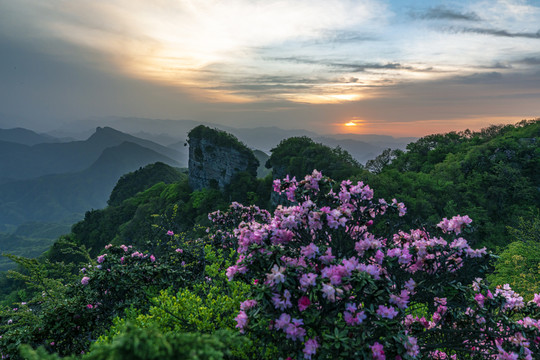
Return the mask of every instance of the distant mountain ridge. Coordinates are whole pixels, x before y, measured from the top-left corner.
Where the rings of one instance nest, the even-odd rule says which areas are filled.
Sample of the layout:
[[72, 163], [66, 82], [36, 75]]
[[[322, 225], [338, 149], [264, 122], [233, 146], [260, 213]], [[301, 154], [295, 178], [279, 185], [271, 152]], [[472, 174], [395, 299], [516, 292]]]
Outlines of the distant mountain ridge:
[[202, 124], [212, 128], [223, 130], [234, 135], [252, 149], [257, 149], [268, 153], [283, 140], [291, 137], [306, 136], [325, 145], [335, 147], [338, 140], [343, 142], [338, 144], [344, 149], [350, 152], [357, 161], [364, 163], [380, 154], [385, 148], [400, 149], [404, 150], [407, 144], [419, 138], [412, 137], [396, 138], [388, 135], [366, 134], [321, 134], [303, 129], [284, 129], [273, 126], [266, 126], [250, 128], [239, 128], [206, 122], [198, 122], [191, 120], [175, 120], [151, 119], [132, 117], [107, 117], [109, 118], [89, 119], [65, 127], [70, 133], [55, 131], [50, 133], [54, 135], [71, 135], [78, 130], [84, 132], [97, 126], [110, 126], [123, 132], [156, 142], [184, 153], [182, 159], [187, 160], [187, 152], [182, 151], [187, 138], [187, 133], [196, 126]]
[[107, 127], [102, 128], [98, 127], [93, 135], [86, 140], [57, 143], [39, 143], [31, 146], [4, 141], [0, 141], [0, 183], [12, 180], [18, 180], [29, 179], [45, 175], [58, 174], [81, 171], [87, 168], [99, 158], [104, 150], [110, 147], [119, 145], [124, 142], [130, 142], [152, 150], [174, 160], [174, 166], [184, 166], [188, 164], [181, 164], [182, 158], [181, 153], [173, 149]]
[[26, 129], [22, 128], [13, 128], [11, 129], [0, 129], [0, 141], [3, 141], [21, 144], [30, 146], [42, 143], [50, 143], [61, 142], [61, 139], [45, 134], [39, 134], [31, 130]]

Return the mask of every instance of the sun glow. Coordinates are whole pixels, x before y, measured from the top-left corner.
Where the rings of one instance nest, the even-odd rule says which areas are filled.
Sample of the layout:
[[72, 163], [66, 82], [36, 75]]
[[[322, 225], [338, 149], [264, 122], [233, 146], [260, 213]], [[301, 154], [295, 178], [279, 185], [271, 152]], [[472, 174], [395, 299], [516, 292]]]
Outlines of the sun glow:
[[344, 125], [348, 127], [353, 127], [358, 125], [355, 123], [356, 122], [351, 121], [348, 122], [344, 124]]

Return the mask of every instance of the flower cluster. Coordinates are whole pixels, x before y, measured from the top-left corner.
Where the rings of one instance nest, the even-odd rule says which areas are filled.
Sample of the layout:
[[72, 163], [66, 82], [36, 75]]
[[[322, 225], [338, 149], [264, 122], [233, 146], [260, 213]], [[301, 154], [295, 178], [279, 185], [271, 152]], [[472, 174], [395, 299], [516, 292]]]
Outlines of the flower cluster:
[[[226, 238], [239, 253], [237, 263], [226, 270], [229, 279], [238, 278], [254, 285], [249, 306], [243, 305], [237, 318], [237, 327], [243, 332], [250, 332], [275, 339], [284, 356], [311, 358], [329, 356], [339, 347], [342, 358], [390, 358], [413, 359], [430, 353], [442, 358], [445, 349], [431, 349], [426, 332], [461, 324], [449, 309], [446, 296], [435, 297], [435, 310], [428, 319], [411, 316], [412, 305], [422, 306], [424, 300], [419, 297], [417, 283], [429, 284], [428, 278], [435, 279], [439, 289], [451, 289], [450, 283], [463, 269], [465, 263], [488, 256], [485, 249], [475, 250], [461, 237], [456, 237], [472, 220], [467, 216], [444, 219], [439, 225], [444, 237], [433, 236], [425, 229], [402, 231], [384, 236], [376, 236], [377, 220], [391, 209], [401, 216], [405, 214], [406, 207], [394, 199], [390, 203], [382, 199], [374, 199], [374, 190], [361, 182], [344, 181], [338, 184], [315, 171], [301, 181], [288, 178], [274, 181], [274, 191], [286, 194], [291, 206], [278, 206], [273, 215], [254, 207], [247, 208], [234, 203], [232, 208], [235, 219], [229, 219], [227, 213], [211, 214], [215, 224], [238, 224], [233, 231], [227, 230]], [[482, 326], [482, 318], [475, 309], [486, 305], [486, 300], [505, 299], [504, 308], [519, 309], [519, 300], [509, 290], [501, 289], [494, 294], [485, 292], [471, 298], [475, 307], [470, 313], [474, 316], [474, 326]], [[498, 349], [528, 349], [524, 341], [515, 346], [516, 341], [504, 337], [482, 348], [488, 356], [503, 353]], [[479, 343], [462, 340], [460, 346], [468, 351], [478, 349]], [[431, 294], [423, 288], [420, 295]], [[238, 209], [242, 215], [239, 221]]]

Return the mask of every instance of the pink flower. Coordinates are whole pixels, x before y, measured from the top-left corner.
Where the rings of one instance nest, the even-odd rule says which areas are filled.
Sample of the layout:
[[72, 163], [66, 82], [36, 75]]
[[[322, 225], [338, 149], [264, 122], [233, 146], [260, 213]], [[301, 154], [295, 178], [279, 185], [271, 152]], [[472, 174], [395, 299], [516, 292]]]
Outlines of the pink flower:
[[257, 300], [246, 300], [240, 304], [240, 309], [244, 311], [254, 307], [258, 304]]
[[168, 237], [169, 236], [173, 236], [174, 234], [174, 232], [170, 230], [168, 231], [167, 232]]
[[285, 290], [283, 296], [283, 297], [276, 293], [273, 294], [272, 301], [274, 305], [275, 308], [281, 310], [292, 307], [292, 304], [290, 300], [291, 296], [289, 290]]
[[239, 328], [241, 333], [245, 332], [244, 331], [245, 326], [246, 326], [248, 321], [248, 317], [246, 313], [242, 310], [241, 310], [235, 319], [237, 323], [236, 328]]
[[275, 179], [273, 182], [273, 190], [278, 193], [281, 194], [281, 180], [279, 179]]
[[291, 320], [291, 316], [285, 313], [282, 313], [278, 319], [276, 320], [275, 325], [276, 329], [285, 329], [289, 324]]
[[317, 339], [309, 339], [305, 342], [303, 351], [305, 360], [306, 359], [311, 359], [311, 356], [316, 354], [316, 352], [319, 347], [320, 346], [316, 340]]
[[284, 273], [286, 269], [284, 266], [278, 267], [279, 266], [275, 264], [272, 269], [270, 274], [267, 274], [267, 281], [271, 286], [278, 283], [282, 283], [285, 282], [285, 277]]
[[485, 298], [481, 293], [477, 293], [474, 298], [476, 300], [480, 307], [484, 307], [484, 304]]
[[90, 279], [89, 277], [83, 277], [81, 281], [82, 286], [83, 285], [87, 285]]
[[175, 251], [178, 253], [183, 253], [183, 249], [179, 248], [178, 247]]
[[370, 346], [374, 360], [384, 360], [386, 359], [383, 345], [382, 345], [377, 342], [376, 342], [371, 346]]
[[417, 339], [411, 336], [407, 337], [407, 341], [404, 345], [404, 346], [407, 351], [407, 355], [408, 355], [414, 358], [418, 356], [419, 352], [419, 347], [417, 344]]
[[150, 259], [152, 263], [156, 261], [156, 259], [154, 255], [152, 255], [151, 254]]
[[300, 319], [292, 319], [291, 323], [285, 328], [286, 338], [291, 339], [294, 341], [299, 340], [301, 340], [306, 334], [306, 333], [305, 329], [300, 326], [303, 325], [303, 321]]
[[107, 254], [103, 254], [103, 255], [98, 256], [97, 261], [99, 263], [103, 263]]
[[310, 243], [309, 245], [301, 247], [301, 254], [306, 257], [306, 258], [311, 259], [315, 257], [316, 256], [314, 255], [319, 253], [319, 249], [314, 243]]
[[310, 286], [315, 286], [316, 284], [317, 275], [313, 273], [308, 273], [302, 275], [299, 280], [300, 284], [303, 289], [307, 289]]
[[327, 284], [323, 284], [322, 291], [323, 293], [323, 297], [328, 299], [329, 301], [334, 302], [335, 302], [335, 288], [332, 286]]
[[335, 258], [336, 257], [332, 255], [332, 250], [330, 247], [326, 249], [325, 255], [319, 257], [319, 258], [323, 263], [328, 264], [334, 260]]
[[298, 301], [298, 307], [300, 311], [303, 311], [307, 309], [311, 303], [311, 302], [307, 296], [302, 296]]
[[387, 307], [382, 305], [379, 305], [379, 307], [376, 312], [380, 317], [385, 318], [392, 319], [399, 313], [391, 306]]
[[[229, 281], [233, 281], [231, 280], [235, 277], [234, 276], [238, 271], [238, 266], [236, 265], [235, 265], [228, 267], [226, 271], [226, 275]], [[185, 265], [185, 263], [184, 261], [182, 265]]]
[[398, 308], [403, 309], [407, 308], [408, 307], [409, 297], [409, 292], [406, 290], [402, 290], [399, 296], [392, 294], [390, 296], [390, 303], [392, 303], [398, 306]]
[[89, 309], [92, 309], [93, 307], [93, 305], [92, 304], [88, 304], [85, 306]]

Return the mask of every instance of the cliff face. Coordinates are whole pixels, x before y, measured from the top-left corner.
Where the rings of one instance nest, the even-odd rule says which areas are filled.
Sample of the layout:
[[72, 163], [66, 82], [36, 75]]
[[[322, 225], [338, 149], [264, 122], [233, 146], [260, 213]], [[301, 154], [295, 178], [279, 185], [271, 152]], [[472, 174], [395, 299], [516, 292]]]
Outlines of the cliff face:
[[222, 189], [232, 181], [235, 175], [241, 172], [246, 172], [255, 177], [257, 169], [259, 163], [253, 154], [251, 150], [241, 143], [233, 136], [222, 131], [209, 128], [201, 125], [192, 130], [189, 134], [189, 183], [193, 190], [199, 190], [203, 188], [216, 187]]

